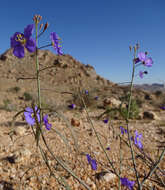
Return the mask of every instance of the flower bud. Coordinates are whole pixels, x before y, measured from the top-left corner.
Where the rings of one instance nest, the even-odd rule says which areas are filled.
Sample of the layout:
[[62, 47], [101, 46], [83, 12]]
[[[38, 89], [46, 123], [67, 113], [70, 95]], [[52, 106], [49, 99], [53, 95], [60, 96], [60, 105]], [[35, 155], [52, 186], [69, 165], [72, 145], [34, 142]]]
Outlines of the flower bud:
[[134, 51], [135, 53], [137, 49], [135, 45], [134, 47]]
[[39, 31], [40, 30], [41, 30], [43, 26], [43, 23], [42, 25], [41, 23]]
[[48, 23], [47, 21], [46, 24], [45, 24], [43, 32], [47, 29], [49, 24]]
[[137, 42], [136, 46], [137, 50], [140, 48], [139, 44]]

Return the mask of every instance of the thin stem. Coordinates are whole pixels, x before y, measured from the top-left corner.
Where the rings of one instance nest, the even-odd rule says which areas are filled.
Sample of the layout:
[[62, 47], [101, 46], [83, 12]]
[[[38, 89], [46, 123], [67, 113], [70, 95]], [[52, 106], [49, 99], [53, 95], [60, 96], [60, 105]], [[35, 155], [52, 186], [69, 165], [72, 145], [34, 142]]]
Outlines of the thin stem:
[[37, 49], [41, 49], [47, 47], [52, 46], [52, 44], [47, 44], [49, 45], [42, 46], [39, 48]]
[[97, 132], [89, 116], [85, 103], [82, 97], [81, 98], [81, 99], [84, 105], [85, 110], [87, 114], [89, 120], [94, 131], [98, 141], [100, 145], [100, 146], [105, 154], [107, 158], [107, 159], [109, 162], [111, 166], [114, 171], [114, 172], [119, 179], [120, 181], [120, 177], [117, 172], [114, 166], [113, 167], [113, 163], [111, 162], [105, 149], [101, 142]]
[[[131, 152], [132, 160], [135, 173], [138, 184], [138, 186], [139, 190], [141, 190], [141, 187], [138, 176], [138, 173], [136, 169], [136, 164], [135, 159], [134, 152], [130, 136], [129, 127], [129, 116], [131, 105], [132, 92], [133, 88], [133, 82], [135, 70], [135, 63], [133, 59], [133, 68], [131, 81], [130, 92], [128, 107], [128, 109], [126, 121], [127, 126], [128, 138]], [[134, 52], [134, 58], [135, 60], [136, 53], [136, 49]]]
[[38, 54], [38, 48], [37, 50], [38, 42], [38, 23], [35, 23], [36, 31], [36, 72], [37, 82], [38, 98], [38, 106], [40, 110], [40, 124], [41, 125], [37, 126], [36, 133], [36, 137], [37, 147], [38, 145], [40, 134], [40, 132], [39, 128], [43, 129], [42, 128], [42, 116], [41, 103], [41, 99], [40, 86], [40, 82], [39, 69]]
[[147, 179], [152, 175], [157, 168], [160, 162], [163, 158], [165, 154], [165, 147], [161, 154], [158, 160], [154, 165], [153, 167], [148, 174], [143, 180], [141, 183], [141, 187]]
[[[69, 173], [76, 179], [78, 179], [76, 180], [80, 182], [78, 183], [81, 183], [86, 189], [91, 190], [89, 186], [86, 184], [79, 178], [68, 168], [66, 164], [57, 157], [56, 158], [50, 149], [47, 143], [42, 131], [39, 132], [41, 132], [41, 135], [44, 143], [46, 147], [52, 156], [62, 167], [63, 168]], [[40, 128], [38, 129], [40, 130]]]

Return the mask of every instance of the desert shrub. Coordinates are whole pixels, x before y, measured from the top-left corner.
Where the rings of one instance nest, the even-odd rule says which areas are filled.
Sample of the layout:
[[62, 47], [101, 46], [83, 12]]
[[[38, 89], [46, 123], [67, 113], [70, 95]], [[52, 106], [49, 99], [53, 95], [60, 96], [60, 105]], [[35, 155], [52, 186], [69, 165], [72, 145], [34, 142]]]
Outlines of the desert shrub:
[[18, 93], [20, 91], [20, 87], [16, 86], [11, 88], [10, 87], [9, 91], [14, 93]]
[[81, 88], [74, 90], [74, 93], [72, 94], [73, 98], [72, 102], [75, 104], [77, 104], [75, 105], [81, 108], [79, 109], [84, 108], [84, 105], [82, 99], [82, 97], [87, 108], [89, 107], [91, 108], [95, 108], [97, 107], [96, 102], [97, 101], [93, 98], [95, 97], [93, 93], [90, 91], [89, 90], [87, 94], [85, 93], [85, 89], [79, 89]]
[[162, 91], [161, 90], [157, 90], [155, 93], [156, 97], [160, 97], [162, 95]]
[[145, 100], [152, 100], [151, 96], [149, 94], [145, 94], [145, 98], [144, 96]]
[[24, 92], [23, 97], [24, 95], [24, 100], [27, 101], [29, 101], [33, 99], [31, 94], [27, 92]]
[[136, 101], [137, 104], [141, 109], [143, 101], [141, 99], [137, 98]]
[[12, 101], [8, 99], [4, 99], [3, 102], [3, 106], [0, 107], [0, 109], [3, 109], [7, 111], [12, 111], [16, 110], [16, 106], [10, 102]]
[[12, 102], [8, 99], [4, 99], [3, 102], [3, 106], [1, 106], [1, 109], [3, 109], [7, 111], [9, 110], [8, 107], [9, 109], [9, 104]]
[[165, 106], [165, 98], [164, 96], [161, 102], [161, 106]]
[[[125, 118], [127, 117], [128, 109], [129, 93], [126, 93], [128, 94], [119, 98], [122, 103], [119, 108], [121, 116], [124, 118]], [[137, 119], [139, 115], [139, 107], [137, 101], [137, 99], [136, 101], [133, 97], [131, 100], [130, 112], [129, 115], [129, 119]], [[126, 107], [122, 107], [123, 103], [127, 104], [127, 105]]]
[[104, 118], [115, 119], [119, 119], [120, 116], [118, 108], [107, 108], [105, 112], [101, 114], [98, 118], [100, 118], [104, 116], [106, 117]]

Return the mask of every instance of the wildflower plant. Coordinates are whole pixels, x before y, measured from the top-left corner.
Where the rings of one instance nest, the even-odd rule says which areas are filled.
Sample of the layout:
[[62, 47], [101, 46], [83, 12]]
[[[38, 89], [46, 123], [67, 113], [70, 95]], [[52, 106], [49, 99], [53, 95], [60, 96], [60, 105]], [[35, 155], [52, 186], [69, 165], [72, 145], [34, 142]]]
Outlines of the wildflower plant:
[[[37, 85], [38, 101], [36, 106], [34, 100], [31, 107], [27, 107], [23, 110], [26, 122], [32, 127], [32, 130], [35, 137], [37, 147], [39, 147], [42, 156], [51, 174], [52, 172], [48, 163], [48, 160], [41, 147], [39, 143], [40, 138], [40, 134], [43, 140], [45, 145], [52, 156], [62, 167], [79, 181], [86, 189], [90, 189], [88, 185], [86, 184], [71, 171], [60, 159], [54, 156], [47, 143], [42, 131], [42, 126], [45, 125], [46, 130], [51, 130], [52, 125], [48, 120], [48, 114], [43, 115], [43, 111], [41, 99], [40, 80], [40, 74], [38, 58], [38, 49], [40, 49], [46, 47], [51, 46], [57, 51], [58, 55], [63, 55], [61, 48], [60, 42], [60, 38], [58, 36], [55, 32], [51, 32], [50, 37], [51, 43], [42, 47], [38, 48], [38, 39], [46, 30], [48, 26], [48, 23], [45, 24], [44, 29], [42, 23], [40, 26], [39, 31], [41, 31], [42, 27], [43, 31], [38, 34], [38, 28], [39, 24], [42, 19], [43, 18], [39, 15], [35, 15], [33, 19], [34, 23], [35, 24], [30, 24], [25, 27], [24, 29], [24, 33], [19, 32], [15, 32], [13, 36], [10, 39], [11, 48], [13, 48], [13, 55], [20, 59], [24, 57], [25, 55], [25, 48], [30, 52], [35, 52], [36, 71]], [[60, 180], [53, 175], [55, 177], [59, 184], [65, 184], [66, 189], [70, 189], [69, 185], [67, 183], [63, 178]], [[31, 37], [35, 28], [35, 38]], [[75, 108], [75, 103], [70, 106], [71, 109]], [[22, 112], [21, 110], [14, 118], [14, 119]], [[91, 160], [92, 165], [94, 161], [95, 160]], [[96, 168], [96, 164], [95, 166], [91, 165]]]
[[[142, 139], [142, 134], [139, 134], [136, 129], [134, 139], [129, 128], [129, 119], [134, 118], [138, 115], [138, 107], [136, 103], [132, 98], [133, 82], [135, 74], [135, 68], [141, 65], [145, 67], [150, 67], [153, 65], [153, 61], [151, 57], [148, 57], [146, 52], [142, 52], [138, 53], [139, 46], [137, 43], [135, 47], [130, 47], [130, 51], [134, 50], [133, 57], [133, 63], [132, 76], [130, 84], [130, 92], [121, 100], [128, 105], [124, 108], [120, 107], [116, 109], [111, 109], [108, 111], [116, 111], [120, 112], [125, 120], [126, 124], [126, 128], [120, 126], [119, 131], [120, 142], [119, 153], [120, 153], [119, 168], [116, 168], [112, 159], [108, 154], [111, 150], [110, 147], [105, 148], [96, 129], [95, 128], [87, 110], [86, 104], [90, 105], [89, 96], [90, 98], [90, 91], [86, 90], [81, 91], [79, 87], [79, 90], [75, 97], [76, 103], [75, 102], [67, 106], [70, 109], [75, 109], [77, 105], [77, 102], [84, 107], [89, 122], [96, 136], [96, 138], [108, 162], [109, 171], [111, 171], [117, 176], [118, 180], [118, 189], [120, 190], [122, 185], [131, 190], [135, 189], [142, 190], [143, 186], [147, 179], [152, 176], [158, 168], [160, 173], [164, 173], [159, 168], [159, 164], [163, 158], [165, 153], [165, 147], [162, 151], [159, 157], [155, 162], [149, 157], [145, 154]], [[43, 28], [43, 24], [41, 24], [39, 29], [40, 33], [38, 35], [38, 30], [39, 24], [42, 19], [41, 15], [35, 15], [33, 19], [34, 24], [30, 24], [25, 27], [23, 33], [17, 32], [10, 38], [11, 42], [11, 46], [13, 49], [13, 55], [20, 59], [25, 56], [25, 48], [30, 52], [35, 52], [36, 71], [37, 87], [38, 98], [36, 104], [33, 100], [31, 107], [27, 107], [23, 110], [26, 122], [31, 126], [36, 142], [37, 147], [39, 148], [43, 159], [44, 159], [45, 163], [49, 170], [51, 175], [57, 180], [59, 184], [63, 186], [67, 189], [72, 190], [64, 177], [56, 178], [49, 164], [47, 155], [44, 152], [40, 144], [40, 138], [42, 138], [45, 146], [54, 160], [65, 170], [73, 177], [82, 185], [88, 190], [92, 189], [70, 169], [66, 163], [61, 160], [58, 156], [55, 156], [49, 147], [45, 138], [42, 127], [45, 126], [46, 130], [49, 131], [53, 130], [53, 126], [49, 121], [48, 114], [44, 113], [44, 109], [42, 106], [41, 98], [40, 81], [40, 72], [38, 58], [38, 50], [45, 47], [52, 46], [59, 56], [63, 54], [61, 45], [59, 44], [60, 40], [58, 36], [55, 32], [51, 32], [50, 37], [50, 44], [38, 48], [38, 39], [46, 30], [48, 26], [47, 22]], [[123, 161], [122, 144], [125, 143], [129, 148], [131, 156], [132, 167], [135, 177], [135, 181], [130, 181], [127, 177], [122, 177], [122, 167]], [[144, 165], [148, 159], [150, 169], [148, 173], [142, 176], [142, 180], [140, 177], [140, 172], [138, 169], [136, 160], [137, 154], [134, 148], [134, 146], [138, 147], [141, 154], [140, 156], [145, 158]], [[85, 154], [87, 159], [88, 164], [90, 164], [92, 170], [95, 171], [97, 170], [99, 162], [95, 159], [92, 158], [89, 154]], [[74, 141], [77, 156], [80, 152], [72, 129], [70, 128]], [[149, 73], [146, 71], [140, 71], [138, 76], [142, 79], [144, 75]], [[102, 121], [106, 124], [109, 123], [111, 118], [107, 118]], [[98, 98], [98, 96], [97, 96], [91, 98], [95, 103]], [[67, 143], [67, 139], [65, 139], [60, 133], [60, 137]], [[35, 28], [35, 38], [31, 37]], [[53, 111], [63, 118], [59, 113], [54, 110]], [[127, 143], [125, 140], [124, 136], [127, 136]], [[101, 116], [108, 113], [107, 110]], [[22, 111], [15, 115], [15, 117], [19, 115]], [[161, 185], [165, 185], [161, 179]], [[164, 110], [164, 106], [160, 108]], [[65, 120], [66, 124], [68, 122]]]

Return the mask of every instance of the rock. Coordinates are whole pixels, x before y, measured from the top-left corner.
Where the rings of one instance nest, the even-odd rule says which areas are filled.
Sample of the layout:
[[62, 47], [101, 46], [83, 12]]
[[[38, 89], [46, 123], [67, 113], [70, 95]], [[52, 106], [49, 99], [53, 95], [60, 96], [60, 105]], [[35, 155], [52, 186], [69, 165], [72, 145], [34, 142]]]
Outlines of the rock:
[[93, 190], [97, 189], [96, 188], [96, 186], [94, 182], [88, 177], [86, 183], [87, 181], [87, 183], [92, 189]]
[[121, 101], [114, 98], [111, 98], [112, 105], [116, 106], [114, 107], [119, 107], [121, 103]]
[[105, 98], [103, 102], [104, 106], [110, 105], [108, 106], [112, 106], [112, 105], [116, 107], [119, 107], [121, 103], [121, 101], [114, 98], [106, 98], [106, 100]]
[[13, 153], [13, 157], [16, 158], [14, 160], [16, 163], [21, 162], [25, 160], [30, 158], [31, 154], [32, 154], [30, 150], [26, 148], [22, 148], [18, 150]]
[[116, 177], [116, 175], [112, 173], [105, 171], [103, 171], [98, 173], [94, 176], [99, 180], [106, 180], [104, 181], [109, 182], [115, 179]]
[[144, 112], [143, 113], [143, 119], [147, 119], [156, 120], [160, 120], [160, 119], [154, 112], [150, 111], [146, 111]]
[[103, 100], [103, 105], [106, 106], [111, 106], [112, 103], [111, 102], [110, 98], [107, 98]]
[[27, 131], [26, 128], [20, 126], [18, 127], [14, 130], [14, 132], [15, 134], [21, 136], [25, 135]]
[[116, 177], [116, 175], [112, 173], [106, 173], [103, 177], [103, 179], [107, 182], [109, 182], [115, 179]]
[[77, 120], [73, 118], [71, 120], [71, 125], [74, 126], [79, 127], [80, 125], [80, 121]]

